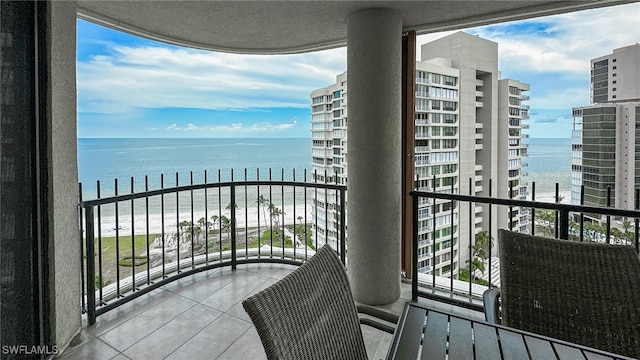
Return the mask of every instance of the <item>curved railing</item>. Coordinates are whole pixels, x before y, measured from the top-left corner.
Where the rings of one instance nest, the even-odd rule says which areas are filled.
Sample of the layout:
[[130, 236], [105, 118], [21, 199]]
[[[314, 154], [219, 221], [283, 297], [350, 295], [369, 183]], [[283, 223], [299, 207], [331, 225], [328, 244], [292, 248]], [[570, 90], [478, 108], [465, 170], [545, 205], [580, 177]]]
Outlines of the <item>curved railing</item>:
[[[305, 181], [295, 181], [295, 172], [292, 180], [268, 180], [248, 180], [246, 170], [243, 181], [221, 181], [210, 183], [202, 183], [165, 188], [162, 176], [159, 189], [148, 190], [148, 178], [145, 178], [145, 191], [135, 193], [132, 177], [130, 194], [118, 195], [117, 179], [113, 196], [100, 198], [100, 182], [97, 188], [97, 199], [79, 202], [79, 220], [81, 229], [82, 277], [82, 309], [87, 313], [89, 324], [95, 323], [96, 317], [157, 288], [184, 277], [215, 268], [228, 267], [235, 269], [238, 264], [262, 262], [273, 262], [300, 265], [315, 253], [315, 249], [327, 243], [336, 249], [345, 262], [345, 218], [346, 186], [336, 184]], [[316, 230], [316, 221], [322, 225]]]

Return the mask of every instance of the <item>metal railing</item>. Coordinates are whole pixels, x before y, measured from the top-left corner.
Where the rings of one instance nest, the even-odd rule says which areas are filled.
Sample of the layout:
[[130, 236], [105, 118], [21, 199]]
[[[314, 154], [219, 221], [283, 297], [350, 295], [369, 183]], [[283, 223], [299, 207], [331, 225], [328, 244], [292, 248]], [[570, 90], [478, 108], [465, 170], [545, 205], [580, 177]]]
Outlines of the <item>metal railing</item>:
[[[557, 183], [555, 194], [555, 203], [535, 201], [535, 183], [532, 184], [532, 200], [507, 199], [491, 197], [491, 181], [489, 181], [489, 197], [455, 194], [453, 190], [448, 193], [428, 191], [412, 191], [413, 213], [412, 269], [419, 269], [418, 254], [428, 253], [430, 257], [428, 267], [422, 266], [422, 272], [412, 277], [412, 300], [424, 297], [476, 310], [483, 310], [482, 293], [490, 287], [499, 286], [499, 261], [495, 255], [497, 230], [493, 224], [507, 224], [502, 227], [512, 231], [527, 232], [533, 235], [539, 235], [572, 241], [593, 241], [634, 247], [639, 254], [640, 189], [635, 192], [635, 210], [631, 210], [561, 203]], [[419, 209], [425, 207], [424, 200], [430, 201], [429, 212], [431, 220], [418, 219]], [[430, 222], [428, 239], [420, 238], [420, 223]], [[447, 214], [455, 221], [445, 224], [437, 223], [436, 218]], [[448, 278], [437, 272], [436, 265], [444, 268], [449, 270]], [[467, 240], [460, 238], [461, 227], [466, 227]], [[433, 208], [444, 206], [449, 210], [437, 213]], [[419, 251], [419, 244], [427, 244], [429, 251]], [[449, 234], [445, 237], [436, 238], [436, 231]], [[465, 259], [459, 256], [463, 249], [469, 252]], [[584, 188], [582, 188], [580, 204], [584, 204]], [[463, 273], [467, 273], [469, 279], [459, 280]], [[443, 250], [438, 247], [445, 243], [450, 247]], [[498, 216], [499, 212], [504, 218], [500, 223]], [[484, 236], [480, 243], [476, 236]], [[447, 260], [437, 261], [441, 255]], [[469, 189], [473, 183], [469, 178]], [[525, 217], [526, 223], [520, 222]]]
[[[246, 168], [242, 180], [234, 180], [233, 169], [229, 181], [223, 181], [219, 170], [216, 182], [208, 182], [206, 170], [203, 183], [194, 185], [192, 172], [189, 185], [180, 185], [179, 173], [175, 177], [175, 187], [165, 187], [165, 176], [161, 174], [159, 189], [149, 190], [149, 178], [145, 177], [144, 191], [134, 192], [134, 178], [131, 178], [131, 193], [119, 195], [117, 178], [113, 196], [100, 198], [101, 184], [97, 182], [96, 199], [81, 201], [79, 205], [79, 220], [81, 229], [80, 250], [82, 258], [82, 310], [87, 313], [89, 324], [94, 324], [97, 316], [175, 280], [200, 272], [221, 267], [235, 269], [238, 264], [269, 262], [300, 265], [315, 253], [315, 249], [329, 242], [339, 253], [344, 264], [346, 253], [346, 217], [344, 212], [346, 199], [346, 186], [326, 182], [308, 181], [306, 170], [301, 181], [296, 181], [295, 169], [287, 181], [283, 169], [279, 180], [274, 180], [270, 169], [266, 180], [261, 180], [258, 168], [254, 179], [249, 179]], [[337, 202], [339, 215], [331, 223], [337, 222], [337, 230], [332, 239], [326, 232], [320, 240], [311, 219], [312, 212], [327, 211], [327, 201], [322, 210], [315, 206], [310, 210], [313, 199], [327, 199], [329, 196]], [[82, 183], [79, 191], [82, 199]]]

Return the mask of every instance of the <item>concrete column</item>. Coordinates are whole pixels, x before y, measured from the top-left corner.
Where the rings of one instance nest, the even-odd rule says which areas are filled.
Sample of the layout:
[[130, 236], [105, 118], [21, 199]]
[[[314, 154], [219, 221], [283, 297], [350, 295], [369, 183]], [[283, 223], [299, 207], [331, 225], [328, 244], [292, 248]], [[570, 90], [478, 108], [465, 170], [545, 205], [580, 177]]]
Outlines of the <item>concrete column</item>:
[[351, 13], [347, 20], [348, 86], [348, 146], [347, 150], [348, 170], [348, 206], [349, 210], [348, 241], [348, 271], [355, 300], [367, 304], [375, 305], [391, 303], [400, 297], [401, 245], [402, 184], [401, 167], [401, 103], [402, 18], [399, 12], [384, 8], [372, 8]]
[[53, 339], [59, 350], [66, 348], [75, 334], [79, 333], [81, 326], [81, 316], [79, 306], [79, 300], [81, 295], [80, 282], [79, 230], [77, 222], [78, 184], [77, 150], [76, 87], [76, 1], [52, 1], [50, 4], [48, 38], [49, 48], [49, 105], [48, 113], [49, 185], [48, 192], [49, 198], [50, 272], [49, 286], [52, 303], [50, 325], [53, 332]]

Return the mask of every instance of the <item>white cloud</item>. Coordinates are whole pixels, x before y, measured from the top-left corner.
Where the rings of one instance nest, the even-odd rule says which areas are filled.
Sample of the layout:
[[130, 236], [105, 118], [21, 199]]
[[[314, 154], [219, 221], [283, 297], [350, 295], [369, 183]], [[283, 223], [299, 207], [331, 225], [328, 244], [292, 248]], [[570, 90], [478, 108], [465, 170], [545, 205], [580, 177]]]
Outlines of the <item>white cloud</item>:
[[259, 122], [249, 125], [245, 125], [242, 123], [233, 123], [226, 125], [206, 125], [200, 126], [190, 123], [188, 123], [184, 128], [175, 123], [165, 127], [165, 130], [174, 132], [181, 131], [216, 132], [214, 133], [227, 132], [238, 132], [245, 133], [249, 132], [253, 133], [258, 132], [276, 132], [290, 129], [297, 125], [297, 118], [294, 118], [289, 122], [274, 123], [270, 122]]
[[[640, 42], [640, 3], [603, 8], [533, 19], [504, 23], [464, 30], [498, 43], [499, 59], [499, 68], [504, 78], [515, 78], [531, 84], [531, 109], [565, 109], [570, 112], [571, 107], [589, 104], [589, 68], [591, 59], [611, 53], [614, 49]], [[419, 36], [417, 45], [419, 50], [421, 45], [452, 33], [452, 32]]]
[[[640, 3], [621, 6], [602, 8], [522, 21], [472, 29], [474, 33], [498, 43], [501, 70], [508, 72], [559, 72], [588, 74], [590, 59], [610, 53], [613, 49], [633, 44], [640, 40]], [[538, 31], [533, 31], [526, 25], [542, 25]], [[523, 31], [517, 31], [517, 24], [523, 25]]]
[[337, 74], [346, 69], [346, 49], [342, 48], [300, 55], [286, 55], [268, 56], [231, 54], [172, 47], [137, 47], [111, 45], [111, 56], [99, 55], [77, 65], [79, 102], [79, 110], [86, 112], [117, 112], [136, 107], [160, 108], [165, 107], [176, 107], [210, 109], [237, 109], [261, 107], [309, 107], [309, 95], [312, 90], [333, 83]]
[[[109, 44], [108, 55], [97, 55], [87, 61], [79, 61], [77, 65], [78, 98], [78, 111], [83, 112], [114, 113], [129, 113], [136, 108], [153, 108], [172, 107], [237, 110], [264, 107], [308, 107], [310, 91], [335, 83], [335, 76], [346, 69], [346, 49], [342, 48], [306, 54], [267, 56], [219, 53], [160, 45], [139, 47]], [[514, 77], [524, 73], [537, 74], [558, 73], [565, 77], [588, 77], [589, 59], [609, 53], [615, 48], [639, 42], [640, 36], [640, 3], [604, 8], [523, 21], [469, 29], [473, 33], [499, 43], [500, 69], [505, 76]], [[585, 103], [585, 89], [564, 89], [561, 78], [554, 83], [531, 83], [533, 89], [545, 89], [544, 93], [538, 92], [536, 100], [532, 95], [532, 107], [549, 108], [556, 106], [566, 108], [567, 104], [580, 105]], [[519, 30], [517, 24], [530, 24], [543, 23], [544, 27], [540, 32]], [[449, 34], [447, 32], [418, 36], [418, 45]], [[240, 125], [229, 129], [250, 128]], [[558, 103], [562, 95], [565, 101]], [[176, 124], [172, 130], [179, 130]]]
[[565, 88], [551, 89], [550, 91], [540, 92], [532, 90], [531, 100], [530, 105], [532, 110], [539, 109], [566, 109], [570, 112], [571, 107], [577, 106], [588, 105], [590, 101], [589, 87], [584, 88]]

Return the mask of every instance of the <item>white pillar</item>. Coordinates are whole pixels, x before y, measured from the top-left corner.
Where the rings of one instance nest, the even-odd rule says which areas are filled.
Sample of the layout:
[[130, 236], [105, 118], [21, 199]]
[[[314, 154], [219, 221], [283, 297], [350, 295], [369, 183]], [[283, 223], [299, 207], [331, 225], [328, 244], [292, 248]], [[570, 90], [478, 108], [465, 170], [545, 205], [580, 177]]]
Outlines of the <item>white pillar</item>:
[[51, 1], [49, 19], [50, 54], [49, 63], [50, 101], [48, 134], [49, 158], [49, 231], [51, 248], [50, 253], [50, 268], [51, 276], [49, 283], [53, 305], [51, 311], [50, 326], [54, 329], [53, 338], [60, 351], [66, 348], [72, 339], [81, 329], [81, 317], [79, 309], [79, 300], [81, 295], [80, 280], [79, 234], [77, 218], [78, 187], [76, 109], [76, 1]]
[[401, 245], [401, 187], [402, 183], [401, 168], [401, 99], [402, 19], [400, 13], [392, 9], [372, 8], [353, 12], [347, 20], [348, 88], [348, 192], [349, 221], [348, 230], [348, 271], [355, 300], [367, 304], [375, 305], [392, 303], [400, 297]]

